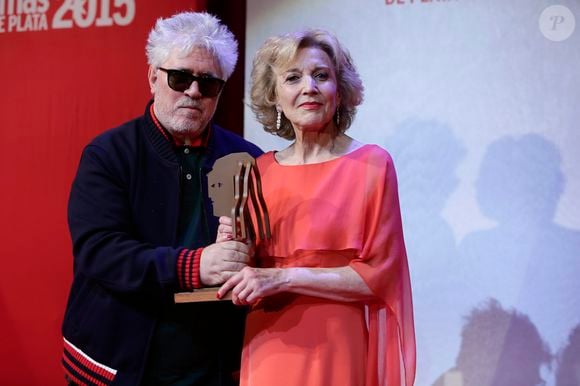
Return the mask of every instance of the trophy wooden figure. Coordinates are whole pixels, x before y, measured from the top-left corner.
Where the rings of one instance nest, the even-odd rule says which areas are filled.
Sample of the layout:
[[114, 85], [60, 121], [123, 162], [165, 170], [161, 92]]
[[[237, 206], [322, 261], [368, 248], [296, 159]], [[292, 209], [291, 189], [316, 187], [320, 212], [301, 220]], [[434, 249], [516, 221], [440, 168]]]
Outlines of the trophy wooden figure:
[[[214, 216], [230, 216], [233, 220], [233, 239], [256, 242], [258, 236], [260, 240], [267, 240], [271, 237], [268, 213], [262, 192], [261, 178], [258, 169], [255, 165], [255, 159], [247, 153], [232, 153], [217, 160], [212, 170], [208, 175], [208, 181], [209, 195], [213, 203]], [[199, 289], [192, 292], [175, 293], [173, 300], [177, 303], [183, 303], [226, 300], [232, 299], [229, 294], [221, 299], [216, 299], [217, 287]]]

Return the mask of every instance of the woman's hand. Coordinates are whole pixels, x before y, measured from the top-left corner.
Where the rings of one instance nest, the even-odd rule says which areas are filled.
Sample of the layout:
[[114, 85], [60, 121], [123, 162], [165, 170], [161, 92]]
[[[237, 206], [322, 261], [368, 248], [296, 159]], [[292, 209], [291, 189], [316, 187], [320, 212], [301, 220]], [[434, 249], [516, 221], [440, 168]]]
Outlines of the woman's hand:
[[222, 298], [228, 291], [232, 290], [232, 300], [235, 305], [250, 305], [254, 304], [263, 297], [270, 296], [284, 291], [284, 287], [288, 282], [284, 269], [276, 268], [259, 268], [245, 267], [222, 285], [217, 294], [218, 298]]
[[216, 243], [220, 243], [218, 242], [233, 240], [233, 221], [230, 217], [224, 216], [219, 217], [219, 224], [216, 239]]
[[[234, 240], [233, 235], [233, 222], [231, 218], [226, 216], [221, 216], [219, 219], [219, 224], [216, 239], [216, 244]], [[250, 241], [236, 240], [246, 244], [249, 249], [248, 250], [249, 260], [244, 263], [250, 266], [255, 265], [255, 245]]]

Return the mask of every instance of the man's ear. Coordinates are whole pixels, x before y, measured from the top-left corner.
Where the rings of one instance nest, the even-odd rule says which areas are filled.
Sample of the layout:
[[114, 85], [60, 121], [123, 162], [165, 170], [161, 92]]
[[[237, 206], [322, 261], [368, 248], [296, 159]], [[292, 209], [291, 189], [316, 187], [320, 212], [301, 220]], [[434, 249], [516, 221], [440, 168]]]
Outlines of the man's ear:
[[148, 80], [151, 94], [154, 95], [155, 93], [155, 84], [157, 80], [157, 68], [151, 65], [150, 64], [148, 71]]

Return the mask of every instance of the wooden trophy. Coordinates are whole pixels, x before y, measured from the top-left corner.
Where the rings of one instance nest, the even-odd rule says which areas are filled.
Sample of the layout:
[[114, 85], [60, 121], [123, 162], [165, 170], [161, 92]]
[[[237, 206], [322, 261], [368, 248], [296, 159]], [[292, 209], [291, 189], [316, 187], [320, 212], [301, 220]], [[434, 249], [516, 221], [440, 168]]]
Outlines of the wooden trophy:
[[[213, 210], [214, 216], [230, 216], [233, 220], [233, 236], [235, 240], [256, 242], [257, 236], [262, 240], [267, 240], [271, 237], [268, 213], [262, 192], [261, 178], [253, 157], [245, 153], [232, 153], [221, 158], [216, 161], [212, 170], [208, 175], [208, 181], [209, 195], [213, 203]], [[216, 298], [218, 287], [207, 288], [197, 289], [192, 292], [181, 292], [174, 295], [174, 303], [186, 303], [225, 300], [230, 300], [232, 295], [228, 294], [221, 299]]]

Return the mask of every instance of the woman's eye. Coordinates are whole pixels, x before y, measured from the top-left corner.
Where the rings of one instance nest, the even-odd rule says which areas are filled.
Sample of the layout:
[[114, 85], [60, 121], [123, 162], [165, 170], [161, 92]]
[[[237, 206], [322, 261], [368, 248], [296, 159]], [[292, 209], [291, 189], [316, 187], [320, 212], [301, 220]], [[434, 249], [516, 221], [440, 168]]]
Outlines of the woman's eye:
[[299, 76], [295, 75], [290, 75], [286, 77], [286, 82], [293, 83], [299, 80]]
[[329, 77], [328, 73], [324, 72], [319, 73], [315, 74], [315, 78], [318, 80], [323, 81], [327, 80]]

